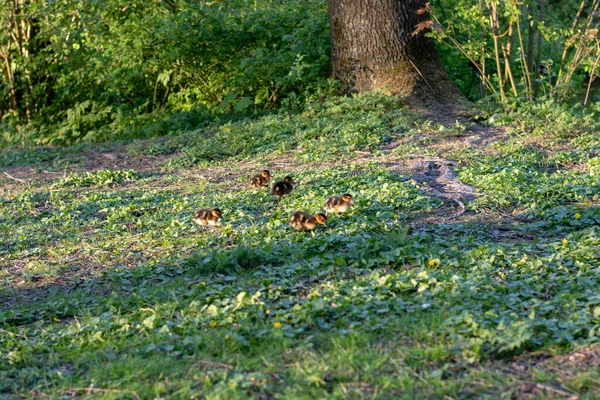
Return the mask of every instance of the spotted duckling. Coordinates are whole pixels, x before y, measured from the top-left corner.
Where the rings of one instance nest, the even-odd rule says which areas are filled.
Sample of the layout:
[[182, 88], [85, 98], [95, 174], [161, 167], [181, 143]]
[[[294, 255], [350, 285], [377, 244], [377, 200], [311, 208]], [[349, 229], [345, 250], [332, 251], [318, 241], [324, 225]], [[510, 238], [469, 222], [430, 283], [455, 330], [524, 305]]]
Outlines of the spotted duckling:
[[218, 208], [214, 208], [212, 209], [201, 209], [197, 211], [193, 218], [194, 221], [200, 225], [205, 226], [215, 226], [222, 217], [222, 211]]
[[296, 183], [290, 176], [286, 176], [283, 181], [276, 182], [271, 189], [271, 193], [273, 196], [277, 196], [279, 201], [281, 200], [282, 196], [288, 194], [292, 192]]
[[262, 170], [261, 174], [255, 176], [250, 179], [250, 186], [254, 188], [258, 188], [264, 186], [268, 186], [270, 181], [271, 176], [270, 171], [266, 170]]
[[288, 221], [288, 224], [297, 230], [311, 230], [315, 229], [318, 224], [326, 225], [327, 216], [323, 213], [319, 213], [314, 216], [305, 212], [297, 211], [291, 215]]
[[330, 213], [344, 213], [349, 209], [350, 205], [355, 203], [351, 194], [346, 193], [340, 196], [333, 196], [328, 199], [324, 204], [324, 209], [326, 212], [326, 216]]

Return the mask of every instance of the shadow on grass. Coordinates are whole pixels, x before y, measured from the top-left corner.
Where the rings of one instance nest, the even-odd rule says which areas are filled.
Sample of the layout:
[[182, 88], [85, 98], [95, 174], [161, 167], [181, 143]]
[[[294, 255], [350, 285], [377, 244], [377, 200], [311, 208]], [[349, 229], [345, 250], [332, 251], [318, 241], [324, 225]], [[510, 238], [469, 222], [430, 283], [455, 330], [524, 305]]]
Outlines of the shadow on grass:
[[[204, 247], [184, 256], [179, 255], [143, 261], [135, 268], [122, 266], [122, 263], [99, 265], [90, 270], [90, 266], [77, 261], [72, 267], [63, 268], [48, 282], [36, 285], [36, 277], [31, 278], [30, 285], [17, 288], [4, 288], [0, 296], [0, 310], [4, 310], [3, 321], [12, 324], [28, 323], [47, 316], [66, 317], [76, 314], [89, 306], [97, 309], [109, 297], [122, 294], [129, 297], [141, 288], [193, 286], [195, 282], [219, 282], [233, 287], [240, 279], [251, 279], [243, 285], [260, 286], [257, 282], [272, 277], [287, 278], [318, 282], [321, 277], [344, 276], [344, 272], [363, 274], [381, 267], [401, 267], [412, 268], [425, 265], [426, 254], [448, 253], [453, 245], [452, 253], [467, 252], [482, 245], [521, 245], [524, 249], [535, 241], [550, 242], [560, 241], [567, 235], [595, 225], [595, 220], [583, 218], [567, 226], [551, 224], [546, 221], [532, 221], [528, 223], [506, 219], [462, 222], [456, 221], [417, 227], [409, 234], [407, 225], [387, 229], [375, 227], [342, 234], [329, 234], [323, 228], [314, 232], [292, 232], [280, 238], [266, 241], [258, 239], [252, 244], [222, 246], [216, 242], [229, 243], [228, 237], [215, 230], [215, 247]], [[6, 263], [3, 269], [10, 271]], [[40, 240], [36, 246], [44, 244]]]
[[[467, 241], [465, 224], [453, 223], [455, 230], [435, 233], [369, 230], [333, 235], [322, 229], [313, 234], [297, 232], [270, 241], [262, 240], [229, 248], [201, 249], [186, 257], [167, 257], [134, 269], [110, 267], [103, 276], [89, 282], [71, 282], [68, 289], [48, 286], [44, 290], [56, 291], [36, 305], [17, 304], [12, 309], [0, 312], [0, 324], [9, 329], [29, 324], [33, 330], [48, 328], [60, 333], [50, 347], [56, 346], [60, 351], [41, 349], [36, 362], [46, 359], [65, 368], [66, 361], [52, 356], [68, 351], [57, 344], [65, 337], [86, 337], [81, 354], [94, 360], [75, 376], [76, 381], [123, 382], [119, 366], [130, 365], [152, 377], [161, 376], [165, 368], [138, 369], [151, 360], [170, 367], [166, 375], [186, 374], [172, 365], [211, 358], [228, 372], [215, 381], [233, 381], [236, 374], [264, 369], [254, 359], [293, 363], [302, 358], [294, 351], [310, 344], [316, 353], [329, 351], [344, 340], [360, 337], [364, 346], [377, 340], [382, 347], [407, 350], [409, 355], [402, 359], [402, 369], [412, 368], [412, 373], [441, 371], [439, 385], [463, 376], [453, 370], [455, 365], [471, 365], [467, 358], [503, 358], [558, 342], [564, 332], [581, 338], [582, 319], [573, 322], [569, 307], [571, 296], [586, 296], [584, 288], [596, 285], [587, 276], [575, 276], [574, 270], [583, 271], [583, 266], [572, 263], [568, 269], [542, 263], [512, 265], [531, 253], [532, 249], [508, 253], [506, 247], [475, 236]], [[94, 330], [113, 336], [107, 344], [93, 340]], [[222, 231], [211, 231], [216, 240], [227, 239]], [[291, 349], [289, 354], [267, 352], [270, 345], [279, 351]], [[265, 304], [252, 301], [259, 291]], [[334, 388], [334, 384], [323, 378], [325, 388]], [[357, 343], [347, 342], [349, 349], [356, 349]], [[584, 226], [572, 227], [575, 235]], [[534, 306], [537, 313], [532, 319], [530, 310]], [[519, 330], [523, 323], [532, 330]], [[273, 321], [284, 323], [274, 329]], [[577, 253], [573, 258], [589, 256]], [[419, 335], [412, 335], [419, 325]]]

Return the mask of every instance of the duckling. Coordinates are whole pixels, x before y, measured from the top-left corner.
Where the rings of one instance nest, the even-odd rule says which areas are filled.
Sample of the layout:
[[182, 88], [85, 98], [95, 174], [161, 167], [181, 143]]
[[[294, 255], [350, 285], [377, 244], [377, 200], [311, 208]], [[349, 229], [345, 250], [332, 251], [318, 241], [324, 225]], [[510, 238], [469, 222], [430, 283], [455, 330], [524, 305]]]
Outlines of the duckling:
[[328, 225], [326, 223], [327, 217], [324, 213], [319, 213], [313, 216], [305, 212], [297, 211], [291, 215], [288, 221], [288, 224], [297, 230], [311, 230], [315, 229], [318, 224], [322, 224], [326, 226]]
[[326, 212], [326, 216], [330, 213], [344, 213], [349, 209], [350, 205], [355, 203], [351, 194], [346, 193], [340, 196], [333, 196], [328, 199], [324, 204], [324, 209]]
[[272, 196], [277, 196], [279, 201], [281, 200], [282, 196], [288, 194], [292, 192], [296, 183], [290, 176], [286, 176], [283, 181], [278, 182], [273, 185], [271, 192]]
[[268, 186], [270, 181], [271, 176], [270, 171], [266, 170], [263, 170], [260, 175], [253, 176], [250, 180], [250, 186], [254, 188], [258, 188], [262, 186]]
[[218, 208], [211, 209], [201, 209], [197, 211], [193, 218], [195, 222], [203, 226], [215, 226], [222, 217], [222, 211]]

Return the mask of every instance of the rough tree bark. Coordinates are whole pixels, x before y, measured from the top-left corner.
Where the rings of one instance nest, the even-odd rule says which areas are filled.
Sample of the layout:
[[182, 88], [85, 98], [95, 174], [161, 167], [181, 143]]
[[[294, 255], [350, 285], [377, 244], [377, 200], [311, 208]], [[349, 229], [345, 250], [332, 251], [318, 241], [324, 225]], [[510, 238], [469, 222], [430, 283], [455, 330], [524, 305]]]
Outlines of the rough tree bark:
[[448, 100], [460, 95], [444, 70], [432, 40], [424, 36], [425, 30], [413, 36], [416, 26], [420, 23], [428, 20], [427, 13], [417, 13], [426, 7], [426, 0], [329, 0], [329, 10], [332, 50], [331, 64], [333, 77], [341, 81], [347, 92], [361, 92], [381, 90], [391, 94], [408, 94], [424, 100], [431, 99]]

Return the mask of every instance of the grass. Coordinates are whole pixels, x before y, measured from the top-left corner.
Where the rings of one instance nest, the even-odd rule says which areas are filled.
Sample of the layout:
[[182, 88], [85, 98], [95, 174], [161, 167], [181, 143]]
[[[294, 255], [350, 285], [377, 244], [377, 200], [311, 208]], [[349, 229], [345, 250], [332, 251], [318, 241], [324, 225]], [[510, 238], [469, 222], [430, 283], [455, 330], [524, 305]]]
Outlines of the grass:
[[[111, 398], [366, 398], [438, 398], [559, 397], [564, 393], [597, 398], [599, 369], [600, 350], [594, 344], [600, 338], [600, 246], [599, 168], [595, 121], [589, 118], [581, 131], [524, 129], [536, 113], [501, 116], [508, 128], [479, 146], [468, 144], [478, 133], [467, 121], [448, 123], [423, 119], [403, 109], [399, 99], [372, 95], [308, 105], [304, 113], [268, 115], [219, 124], [151, 141], [105, 144], [99, 156], [88, 147], [13, 149], [0, 156], [0, 165], [19, 182], [5, 176], [0, 188], [0, 396], [25, 398], [77, 396]], [[452, 201], [423, 194], [425, 183], [412, 180], [411, 162], [426, 155], [456, 160], [459, 180], [476, 188], [479, 194], [459, 216]], [[291, 211], [318, 212], [329, 195], [351, 192], [358, 203], [346, 214], [329, 218], [329, 227], [310, 232], [294, 232], [285, 223]], [[279, 178], [290, 174], [301, 184], [277, 206], [267, 191], [248, 188], [247, 177], [267, 167]], [[196, 208], [220, 206], [226, 218], [220, 229], [201, 229], [190, 220]], [[581, 363], [567, 361], [582, 354], [592, 354]]]

